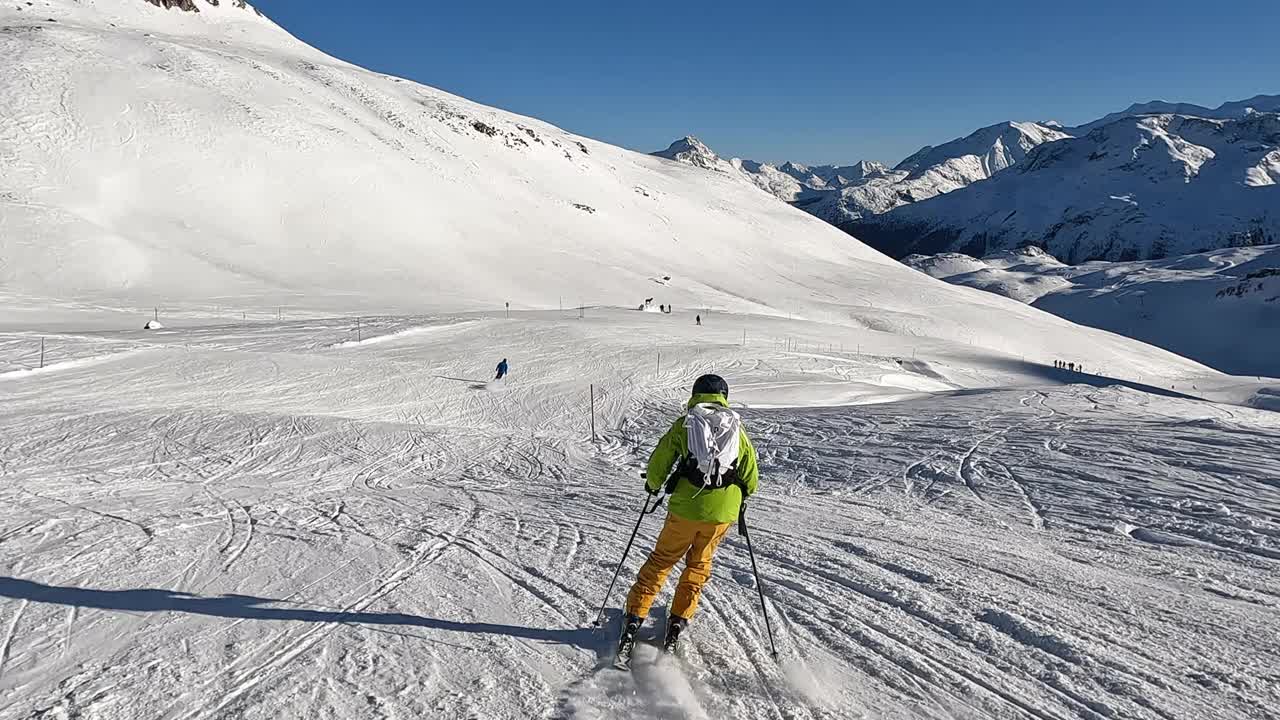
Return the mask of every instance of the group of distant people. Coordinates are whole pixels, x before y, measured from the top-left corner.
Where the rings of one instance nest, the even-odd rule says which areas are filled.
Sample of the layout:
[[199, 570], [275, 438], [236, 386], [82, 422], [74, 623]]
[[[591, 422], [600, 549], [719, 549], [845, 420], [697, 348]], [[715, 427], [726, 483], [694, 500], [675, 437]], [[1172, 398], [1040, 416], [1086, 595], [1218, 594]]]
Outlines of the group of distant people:
[[1058, 360], [1054, 364], [1056, 369], [1062, 370], [1066, 370], [1070, 372], [1083, 372], [1082, 366], [1078, 363]]
[[[668, 304], [659, 304], [659, 311], [664, 314], [671, 314], [673, 310], [673, 306]], [[643, 312], [646, 308], [651, 308], [654, 298], [648, 298], [637, 308]], [[695, 324], [701, 327], [701, 316], [699, 314], [695, 316]]]

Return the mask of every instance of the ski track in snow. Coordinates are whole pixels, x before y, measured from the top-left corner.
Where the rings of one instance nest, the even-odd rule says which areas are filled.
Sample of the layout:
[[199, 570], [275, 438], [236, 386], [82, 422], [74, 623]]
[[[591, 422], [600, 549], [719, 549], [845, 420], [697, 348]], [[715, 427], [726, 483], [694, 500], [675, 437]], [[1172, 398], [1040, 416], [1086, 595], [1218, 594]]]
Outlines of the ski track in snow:
[[[782, 661], [771, 661], [745, 542], [731, 533], [678, 659], [641, 644], [630, 675], [608, 667], [618, 605], [662, 521], [647, 519], [614, 593], [607, 632], [588, 628], [640, 504], [638, 468], [686, 395], [689, 379], [708, 367], [722, 368], [738, 386], [766, 388], [771, 403], [786, 383], [829, 382], [831, 366], [780, 348], [706, 344], [664, 350], [661, 372], [637, 334], [657, 320], [616, 312], [594, 320], [471, 321], [436, 332], [403, 332], [441, 319], [371, 320], [368, 330], [394, 339], [335, 349], [334, 323], [203, 328], [152, 341], [148, 351], [6, 380], [0, 414], [0, 717], [163, 718], [371, 717], [734, 718], [1127, 718], [1280, 717], [1280, 572], [1280, 415], [1112, 388], [1066, 385], [977, 390], [873, 406], [743, 408], [744, 418], [762, 455], [763, 486], [748, 515]], [[883, 359], [860, 352], [839, 357], [840, 381], [856, 385], [883, 374]], [[499, 391], [483, 382], [495, 345], [514, 360], [512, 380]], [[588, 383], [596, 384], [597, 443], [585, 413]], [[658, 632], [670, 586], [645, 632]], [[935, 374], [947, 363], [915, 364]]]

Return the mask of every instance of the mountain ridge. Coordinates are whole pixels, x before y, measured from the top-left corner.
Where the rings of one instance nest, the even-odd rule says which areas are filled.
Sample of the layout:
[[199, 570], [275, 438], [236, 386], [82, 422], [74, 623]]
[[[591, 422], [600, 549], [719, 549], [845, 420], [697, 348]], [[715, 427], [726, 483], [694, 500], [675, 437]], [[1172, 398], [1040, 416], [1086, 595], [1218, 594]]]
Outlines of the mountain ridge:
[[[894, 166], [832, 184], [809, 167], [789, 162], [777, 167], [738, 159], [728, 163], [760, 189], [835, 225], [892, 257], [957, 250], [977, 255], [1024, 245], [1041, 245], [1074, 262], [1093, 259], [1125, 260], [1206, 251], [1213, 248], [1276, 242], [1280, 235], [1280, 205], [1265, 188], [1280, 184], [1280, 135], [1272, 109], [1280, 109], [1280, 95], [1261, 95], [1211, 108], [1185, 103], [1146, 102], [1073, 129], [1055, 123], [1001, 122], [937, 146], [926, 146]], [[1066, 160], [1082, 153], [1086, 160], [1067, 167]], [[1099, 174], [1094, 164], [1104, 160], [1108, 172]], [[1052, 183], [1042, 179], [1055, 171], [1060, 174]], [[1199, 113], [1152, 111], [1172, 109]]]

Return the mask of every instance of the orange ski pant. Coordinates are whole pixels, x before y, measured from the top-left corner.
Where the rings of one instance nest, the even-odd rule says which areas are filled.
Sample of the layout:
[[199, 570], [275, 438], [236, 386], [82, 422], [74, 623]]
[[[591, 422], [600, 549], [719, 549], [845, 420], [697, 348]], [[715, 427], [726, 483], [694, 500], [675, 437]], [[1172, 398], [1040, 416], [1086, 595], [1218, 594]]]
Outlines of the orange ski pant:
[[689, 620], [696, 611], [703, 587], [711, 577], [713, 554], [732, 523], [719, 524], [686, 519], [669, 512], [654, 549], [642, 567], [627, 599], [626, 613], [642, 617], [647, 616], [669, 573], [682, 556], [685, 560], [685, 567], [678, 583], [669, 613]]

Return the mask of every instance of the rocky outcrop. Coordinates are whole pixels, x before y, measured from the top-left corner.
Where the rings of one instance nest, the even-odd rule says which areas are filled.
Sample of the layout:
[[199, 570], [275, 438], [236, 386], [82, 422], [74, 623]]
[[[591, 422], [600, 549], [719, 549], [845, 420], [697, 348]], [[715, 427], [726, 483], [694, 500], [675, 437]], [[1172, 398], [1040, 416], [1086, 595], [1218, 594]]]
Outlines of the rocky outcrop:
[[[190, 12], [201, 12], [196, 0], [142, 0], [163, 9], [175, 9]], [[233, 6], [238, 9], [253, 10], [257, 15], [261, 16], [262, 14], [260, 10], [248, 4], [247, 0], [232, 0]], [[202, 0], [209, 5], [216, 7], [220, 5], [220, 0]]]

